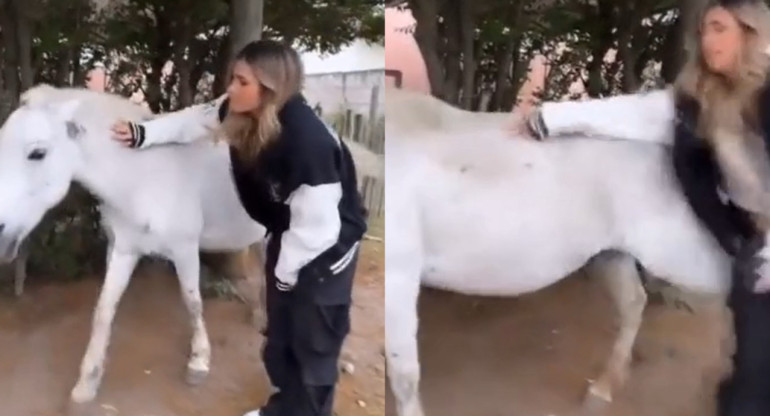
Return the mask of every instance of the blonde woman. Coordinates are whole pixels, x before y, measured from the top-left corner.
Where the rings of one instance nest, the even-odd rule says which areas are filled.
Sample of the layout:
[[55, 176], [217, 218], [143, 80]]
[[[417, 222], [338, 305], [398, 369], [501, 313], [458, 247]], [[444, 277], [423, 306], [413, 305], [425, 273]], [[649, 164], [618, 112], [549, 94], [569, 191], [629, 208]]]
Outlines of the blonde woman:
[[355, 167], [349, 150], [315, 114], [300, 95], [303, 81], [302, 63], [296, 50], [277, 42], [263, 40], [246, 45], [235, 58], [227, 94], [210, 103], [192, 107], [140, 124], [120, 122], [114, 126], [115, 138], [134, 148], [193, 141], [219, 132], [229, 143], [234, 182], [246, 211], [269, 230], [266, 264], [268, 323], [263, 358], [271, 383], [279, 389], [260, 409], [249, 412], [247, 416], [331, 416], [339, 356], [343, 341], [349, 332], [351, 295], [360, 241], [366, 230], [364, 214], [357, 188]]
[[718, 399], [720, 416], [753, 416], [770, 415], [770, 242], [770, 86], [768, 78], [770, 67], [770, 9], [760, 0], [711, 1], [700, 16], [698, 28], [690, 43], [691, 56], [672, 89], [582, 102], [546, 103], [526, 120], [531, 134], [540, 139], [565, 133], [587, 134], [618, 139], [650, 141], [672, 146], [674, 171], [692, 208], [728, 253], [736, 256], [736, 269], [729, 301], [733, 314], [737, 344], [733, 359], [733, 374], [721, 385]]

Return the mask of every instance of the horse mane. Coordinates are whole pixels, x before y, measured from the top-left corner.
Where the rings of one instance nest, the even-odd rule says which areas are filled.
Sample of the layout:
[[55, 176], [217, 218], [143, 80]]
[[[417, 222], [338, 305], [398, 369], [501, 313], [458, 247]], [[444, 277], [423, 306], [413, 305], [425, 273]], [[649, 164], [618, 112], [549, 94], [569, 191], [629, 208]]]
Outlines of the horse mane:
[[[30, 88], [21, 95], [20, 102], [20, 107], [35, 107], [74, 99], [79, 101], [81, 108], [77, 113], [79, 115], [92, 114], [93, 109], [98, 109], [100, 118], [123, 119], [130, 121], [146, 121], [156, 117], [150, 110], [119, 95], [82, 88], [74, 87], [55, 87], [48, 84], [39, 84]], [[89, 109], [88, 113], [82, 112], [85, 108]]]
[[387, 124], [395, 124], [403, 128], [421, 130], [427, 129], [432, 130], [441, 130], [446, 123], [445, 121], [454, 109], [446, 103], [428, 94], [394, 88], [390, 88], [386, 90], [385, 109], [385, 118]]
[[513, 114], [503, 112], [476, 112], [457, 108], [429, 94], [395, 88], [388, 88], [386, 92], [386, 123], [401, 130], [416, 131], [447, 132], [451, 131], [475, 129], [489, 129], [502, 130], [511, 122]]

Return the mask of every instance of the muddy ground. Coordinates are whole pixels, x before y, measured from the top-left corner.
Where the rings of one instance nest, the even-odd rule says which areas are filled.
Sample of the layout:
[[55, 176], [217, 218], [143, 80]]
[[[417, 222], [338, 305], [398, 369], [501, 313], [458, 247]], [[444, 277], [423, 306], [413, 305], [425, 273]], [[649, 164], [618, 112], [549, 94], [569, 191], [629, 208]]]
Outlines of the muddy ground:
[[[193, 388], [184, 383], [184, 372], [189, 342], [187, 318], [174, 275], [145, 271], [136, 274], [122, 301], [117, 314], [103, 383], [94, 407], [99, 415], [152, 416], [237, 416], [261, 404], [271, 392], [258, 354], [263, 339], [245, 319], [247, 307], [235, 301], [208, 299], [203, 307], [212, 345], [212, 371], [205, 383]], [[0, 416], [63, 416], [69, 392], [75, 381], [90, 329], [91, 315], [102, 280], [95, 278], [64, 284], [36, 284], [35, 276], [30, 276], [25, 294], [19, 301], [4, 293], [0, 298]], [[352, 313], [353, 329], [346, 343], [344, 355], [354, 363], [354, 373], [342, 375], [336, 403], [336, 413], [341, 416], [384, 415], [383, 300], [383, 245], [378, 242], [366, 242], [359, 265]]]
[[[421, 297], [420, 351], [422, 359], [422, 394], [427, 416], [563, 416], [584, 415], [583, 399], [588, 379], [598, 376], [615, 335], [614, 309], [600, 283], [580, 274], [542, 292], [513, 299], [490, 299], [463, 296], [425, 289]], [[630, 380], [613, 403], [596, 414], [615, 416], [707, 416], [713, 414], [713, 395], [717, 379], [725, 372], [724, 359], [729, 352], [728, 328], [723, 325], [728, 316], [718, 302], [686, 299], [695, 309], [694, 313], [659, 303], [648, 307], [642, 329], [637, 340]], [[391, 396], [388, 392], [387, 416], [396, 416]]]

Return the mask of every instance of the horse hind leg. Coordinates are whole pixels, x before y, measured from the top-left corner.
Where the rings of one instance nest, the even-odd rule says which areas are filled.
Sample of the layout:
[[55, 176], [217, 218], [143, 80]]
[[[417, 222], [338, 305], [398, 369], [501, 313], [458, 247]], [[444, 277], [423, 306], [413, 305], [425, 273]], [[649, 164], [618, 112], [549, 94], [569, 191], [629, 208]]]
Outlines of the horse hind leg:
[[248, 318], [255, 327], [263, 330], [266, 326], [267, 321], [266, 314], [266, 292], [264, 270], [264, 260], [261, 251], [261, 243], [257, 243], [239, 252], [229, 256], [228, 261], [229, 265], [227, 274], [240, 298], [249, 307], [249, 314]]
[[183, 299], [189, 314], [190, 324], [193, 331], [191, 342], [191, 354], [187, 366], [187, 383], [193, 385], [200, 384], [208, 375], [210, 368], [211, 347], [203, 316], [203, 307], [200, 289], [200, 261], [198, 248], [195, 244], [180, 245], [171, 256], [176, 269]]
[[29, 240], [22, 243], [19, 253], [14, 263], [14, 292], [16, 297], [21, 297], [24, 292], [25, 283], [27, 278], [27, 264], [29, 260], [30, 248]]
[[647, 296], [637, 266], [636, 258], [622, 252], [612, 251], [600, 254], [590, 265], [590, 272], [596, 271], [602, 278], [614, 303], [619, 315], [619, 331], [604, 369], [597, 379], [589, 387], [586, 401], [586, 405], [605, 404], [611, 402], [614, 390], [624, 385], [629, 373], [632, 350], [642, 322], [643, 312], [647, 303]]

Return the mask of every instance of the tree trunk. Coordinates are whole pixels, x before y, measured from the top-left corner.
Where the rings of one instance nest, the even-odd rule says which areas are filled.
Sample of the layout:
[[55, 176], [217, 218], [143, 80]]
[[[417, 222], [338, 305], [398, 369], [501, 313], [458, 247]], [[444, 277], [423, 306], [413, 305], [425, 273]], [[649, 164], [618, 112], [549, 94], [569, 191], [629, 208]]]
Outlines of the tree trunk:
[[498, 67], [496, 71], [494, 91], [490, 108], [490, 111], [501, 111], [503, 106], [503, 102], [506, 90], [510, 89], [511, 85], [510, 79], [513, 75], [513, 64], [514, 60], [518, 60], [518, 51], [516, 50], [520, 45], [521, 37], [518, 33], [507, 38], [505, 45], [500, 50], [497, 60]]
[[519, 37], [517, 41], [517, 45], [514, 52], [511, 71], [512, 71], [510, 87], [504, 96], [502, 107], [502, 111], [510, 111], [518, 104], [519, 92], [526, 79], [530, 67], [530, 63], [534, 55], [531, 49], [528, 51], [522, 51], [522, 45], [523, 37]]
[[184, 108], [193, 104], [194, 97], [191, 85], [192, 60], [193, 56], [192, 44], [194, 36], [189, 17], [185, 17], [181, 24], [180, 33], [176, 41], [176, 45], [174, 49], [174, 65], [177, 75], [178, 96], [177, 105], [180, 108]]
[[629, 93], [637, 90], [639, 86], [639, 81], [635, 75], [636, 61], [636, 51], [633, 50], [631, 43], [631, 28], [627, 25], [620, 25], [618, 40], [618, 50], [616, 59], [622, 61], [621, 86], [622, 92]]
[[173, 111], [179, 109], [179, 104], [176, 108], [172, 106], [172, 101], [174, 90], [178, 85], [179, 76], [177, 68], [175, 67], [170, 74], [168, 74], [162, 82], [162, 90], [160, 103], [160, 107], [163, 112], [168, 112]]
[[460, 0], [460, 18], [463, 64], [463, 73], [462, 96], [461, 107], [467, 110], [471, 109], [475, 93], [475, 80], [476, 66], [474, 50], [475, 38], [475, 24], [471, 6], [470, 0]]
[[151, 72], [147, 74], [147, 83], [145, 100], [153, 113], [158, 113], [161, 109], [162, 92], [161, 81], [161, 72], [165, 62], [165, 60], [157, 57], [153, 57], [151, 65]]
[[443, 33], [439, 33], [439, 39], [444, 40], [443, 44], [443, 48], [437, 43], [437, 54], [442, 58], [444, 73], [442, 84], [442, 97], [445, 101], [454, 105], [459, 104], [462, 79], [462, 38], [460, 18], [460, 10], [455, 2], [450, 2], [445, 4], [441, 14], [444, 16], [443, 29]]
[[3, 77], [0, 73], [0, 125], [2, 125], [5, 121], [12, 111], [14, 106], [14, 101], [13, 97], [15, 94], [10, 91], [6, 89], [5, 83], [3, 81]]
[[71, 64], [72, 66], [72, 81], [73, 85], [78, 87], [85, 86], [85, 80], [87, 73], [83, 69], [80, 61], [82, 50], [82, 46], [76, 46], [73, 51]]
[[592, 61], [587, 65], [588, 75], [588, 81], [586, 87], [586, 93], [591, 97], [598, 97], [603, 91], [604, 84], [602, 70], [604, 63], [604, 58], [611, 47], [614, 39], [612, 31], [613, 27], [613, 17], [612, 10], [613, 4], [600, 0], [597, 5], [596, 16], [597, 29], [593, 34]]
[[72, 47], [67, 47], [66, 50], [59, 52], [58, 63], [57, 68], [55, 76], [56, 78], [55, 85], [61, 87], [70, 85], [70, 76], [71, 72], [70, 67], [72, 60], [72, 53], [73, 55]]
[[179, 108], [187, 107], [193, 104], [194, 96], [194, 92], [191, 83], [191, 63], [185, 60], [181, 65], [177, 66], [178, 76], [178, 90], [179, 94], [178, 101]]
[[174, 37], [170, 32], [170, 28], [171, 18], [168, 11], [160, 7], [154, 7], [153, 11], [156, 17], [156, 25], [157, 35], [154, 53], [149, 60], [150, 62], [150, 73], [146, 74], [147, 84], [145, 94], [145, 99], [150, 109], [155, 113], [161, 112], [163, 97], [162, 72], [163, 68], [168, 60], [172, 57], [173, 52], [170, 46]]
[[[213, 40], [204, 41], [193, 39], [190, 49], [190, 67], [189, 87], [192, 100], [194, 103], [198, 89], [198, 85], [206, 70], [208, 65], [207, 59], [204, 58], [204, 54], [207, 54], [209, 50], [216, 49], [218, 48], [218, 44]], [[216, 74], [215, 76], [215, 83], [216, 81]], [[204, 97], [206, 100], [208, 97]]]
[[235, 56], [244, 46], [250, 42], [261, 39], [263, 23], [264, 0], [232, 0], [230, 7], [230, 30], [231, 34], [230, 38], [232, 45], [230, 53], [231, 58]]
[[223, 39], [219, 46], [215, 60], [216, 73], [212, 88], [213, 90], [213, 98], [218, 97], [225, 93], [227, 86], [226, 84], [229, 77], [229, 66], [230, 60], [228, 57], [230, 56], [231, 44], [230, 37], [233, 35], [229, 34], [225, 39]]
[[18, 50], [18, 60], [20, 80], [20, 87], [21, 91], [25, 91], [31, 87], [34, 83], [34, 75], [32, 63], [32, 32], [31, 23], [28, 16], [23, 12], [22, 0], [14, 0], [13, 2], [16, 19], [17, 38]]
[[425, 64], [431, 89], [431, 94], [443, 100], [444, 73], [438, 51], [438, 9], [437, 0], [409, 0], [409, 7], [417, 23], [415, 29], [414, 37], [419, 48]]
[[[494, 95], [492, 101], [492, 106], [491, 111], [507, 111], [511, 109], [504, 110], [504, 104], [506, 92], [511, 90], [517, 82], [517, 66], [520, 59], [523, 35], [520, 31], [514, 29], [501, 50], [500, 55], [497, 59], [498, 66], [496, 75]], [[516, 6], [511, 21], [514, 28], [519, 28], [523, 22], [523, 11], [524, 1], [519, 1]], [[516, 89], [513, 93], [517, 93], [518, 85]]]
[[684, 50], [682, 45], [683, 37], [683, 30], [684, 20], [681, 15], [681, 10], [680, 14], [673, 25], [669, 29], [663, 44], [661, 71], [661, 76], [666, 83], [672, 83], [675, 79], [681, 66], [683, 60]]
[[3, 71], [5, 90], [9, 92], [12, 98], [11, 107], [15, 107], [17, 103], [16, 101], [20, 92], [18, 72], [18, 49], [16, 22], [17, 22], [15, 10], [10, 1], [5, 1], [0, 8], [0, 25], [3, 29], [3, 38], [4, 60]]

